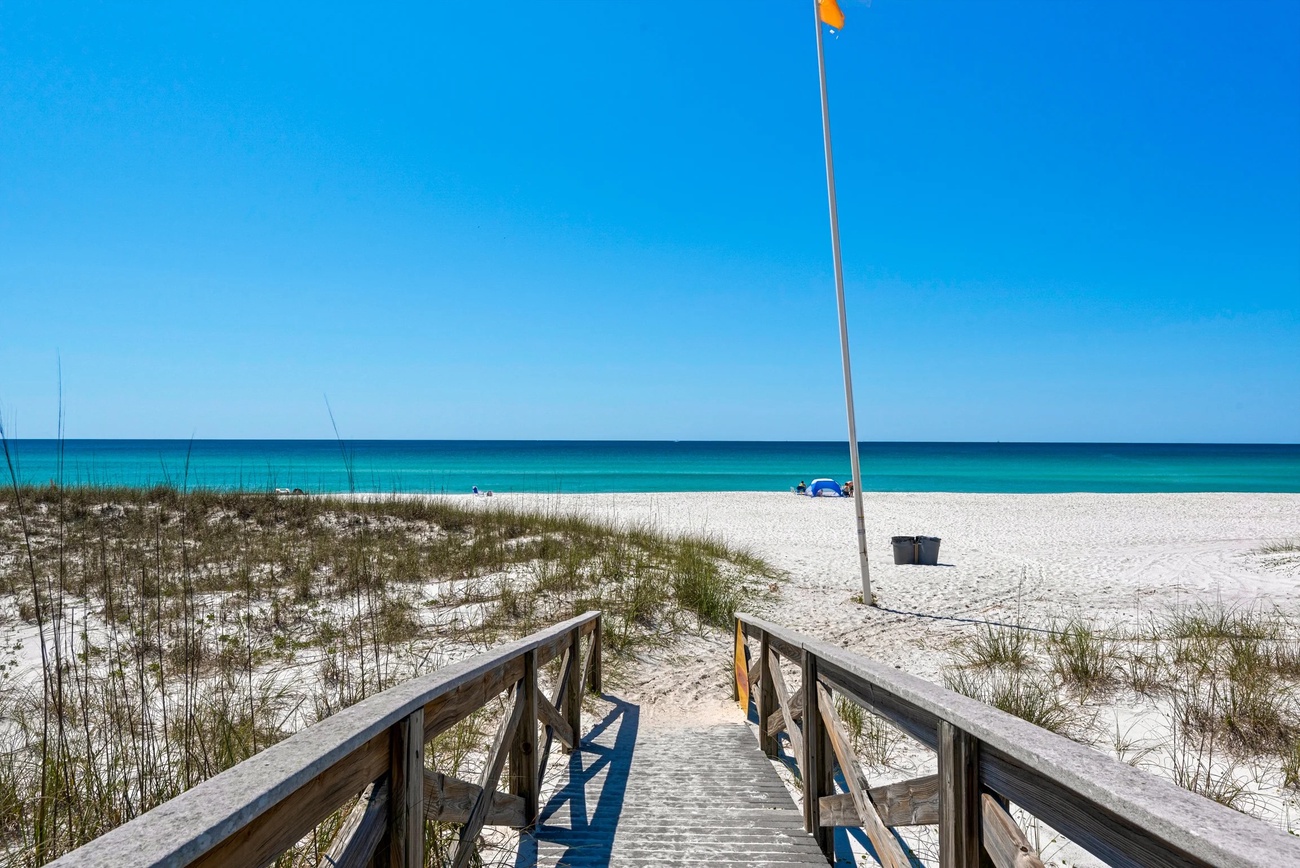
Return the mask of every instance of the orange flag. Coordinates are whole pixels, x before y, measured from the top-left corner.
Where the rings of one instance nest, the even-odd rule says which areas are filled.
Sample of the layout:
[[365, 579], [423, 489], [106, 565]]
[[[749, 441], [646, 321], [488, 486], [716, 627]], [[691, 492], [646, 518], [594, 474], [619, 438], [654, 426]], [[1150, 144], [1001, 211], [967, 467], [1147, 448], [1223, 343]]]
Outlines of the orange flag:
[[844, 23], [844, 16], [837, 3], [836, 0], [819, 0], [819, 17], [822, 22], [837, 30], [843, 29]]

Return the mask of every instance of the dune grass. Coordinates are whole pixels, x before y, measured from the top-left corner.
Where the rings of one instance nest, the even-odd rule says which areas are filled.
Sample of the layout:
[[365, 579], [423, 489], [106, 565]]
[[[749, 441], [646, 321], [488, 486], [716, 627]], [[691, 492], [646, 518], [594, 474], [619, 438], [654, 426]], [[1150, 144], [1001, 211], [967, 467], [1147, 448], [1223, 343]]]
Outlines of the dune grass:
[[1259, 547], [1257, 551], [1262, 554], [1278, 555], [1279, 554], [1293, 554], [1300, 553], [1300, 538], [1288, 538], [1270, 541]]
[[[1182, 786], [1233, 807], [1247, 811], [1250, 770], [1261, 769], [1286, 787], [1300, 788], [1300, 622], [1272, 611], [1216, 605], [1201, 605], [1170, 610], [1154, 616], [1139, 630], [1107, 630], [1078, 617], [1053, 624], [1043, 639], [1010, 628], [984, 627], [955, 648], [955, 664], [944, 673], [947, 686], [1037, 724], [1087, 743], [1113, 745], [1119, 759], [1160, 766]], [[1161, 719], [1159, 739], [1141, 739], [1141, 747], [1116, 725], [1102, 732], [1099, 700], [1104, 697], [1108, 703], [1157, 707]]]
[[[309, 497], [201, 490], [10, 486], [0, 497], [0, 635], [12, 649], [0, 662], [0, 866], [37, 866], [138, 815], [294, 732], [399, 681], [588, 609], [603, 609], [607, 658], [615, 678], [619, 661], [686, 630], [728, 626], [742, 598], [765, 593], [778, 574], [764, 562], [715, 540], [664, 535], [645, 527], [623, 529], [557, 512], [483, 508], [442, 499]], [[317, 834], [282, 859], [281, 864], [313, 864], [327, 842]], [[471, 740], [473, 725], [456, 736]]]

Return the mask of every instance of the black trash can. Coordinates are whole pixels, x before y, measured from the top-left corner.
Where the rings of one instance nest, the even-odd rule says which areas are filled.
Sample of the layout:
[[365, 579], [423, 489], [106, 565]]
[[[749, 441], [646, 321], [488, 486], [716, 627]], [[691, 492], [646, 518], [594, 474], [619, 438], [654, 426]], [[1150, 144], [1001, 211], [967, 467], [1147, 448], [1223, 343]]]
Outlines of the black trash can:
[[917, 538], [912, 536], [895, 536], [891, 538], [895, 565], [915, 564]]
[[918, 563], [922, 565], [937, 565], [941, 538], [925, 536], [916, 537], [918, 553]]

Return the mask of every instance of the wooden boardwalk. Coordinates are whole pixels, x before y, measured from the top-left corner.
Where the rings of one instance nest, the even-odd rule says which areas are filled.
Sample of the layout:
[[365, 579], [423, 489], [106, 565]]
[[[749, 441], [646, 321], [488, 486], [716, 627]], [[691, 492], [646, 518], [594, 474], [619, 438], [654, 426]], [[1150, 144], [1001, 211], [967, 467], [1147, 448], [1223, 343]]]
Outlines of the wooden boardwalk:
[[[888, 868], [918, 868], [893, 829], [900, 826], [936, 826], [940, 868], [963, 868], [990, 862], [998, 868], [1042, 868], [1008, 802], [1107, 864], [1177, 868], [1267, 868], [1300, 864], [1300, 842], [1277, 829], [971, 699], [772, 623], [740, 613], [736, 648], [758, 664], [749, 670], [761, 738], [736, 714], [679, 714], [644, 726], [638, 705], [601, 691], [601, 614], [594, 610], [390, 688], [332, 715], [49, 864], [49, 868], [207, 868], [266, 866], [328, 821], [329, 844], [320, 864], [338, 868], [424, 868], [426, 819], [460, 826], [449, 868], [470, 868], [485, 825], [523, 830], [515, 868], [538, 866], [789, 866], [822, 866], [848, 855], [850, 835]], [[936, 755], [938, 773], [873, 788], [864, 774], [835, 705], [839, 697], [881, 717]], [[507, 704], [476, 782], [427, 765], [425, 746], [504, 692]], [[771, 764], [782, 731], [801, 775], [804, 804], [799, 811]], [[537, 674], [551, 661], [559, 662], [557, 681], [545, 695]], [[788, 684], [782, 661], [801, 676]], [[556, 743], [575, 744], [580, 749], [564, 755]], [[601, 696], [583, 710], [585, 694]]]
[[520, 868], [531, 866], [737, 866], [827, 866], [827, 862], [813, 838], [803, 830], [802, 814], [738, 713], [734, 723], [661, 728], [640, 728], [637, 706], [619, 702], [585, 739], [581, 752], [555, 758], [568, 768], [556, 778], [561, 787], [545, 800], [537, 833], [524, 837], [516, 864]]

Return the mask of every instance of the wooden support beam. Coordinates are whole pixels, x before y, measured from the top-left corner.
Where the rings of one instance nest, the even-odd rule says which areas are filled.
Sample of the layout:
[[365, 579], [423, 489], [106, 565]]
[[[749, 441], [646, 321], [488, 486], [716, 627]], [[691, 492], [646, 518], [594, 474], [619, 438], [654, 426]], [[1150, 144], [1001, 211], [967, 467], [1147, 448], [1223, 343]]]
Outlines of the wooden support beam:
[[818, 695], [815, 686], [818, 682], [817, 659], [812, 653], [805, 653], [801, 672], [805, 699], [805, 713], [803, 719], [803, 748], [804, 752], [803, 807], [805, 829], [813, 836], [822, 852], [831, 863], [835, 861], [833, 830], [822, 826], [820, 820], [820, 797], [834, 792], [830, 736], [820, 717]]
[[588, 641], [588, 648], [583, 660], [582, 674], [579, 684], [579, 688], [580, 696], [586, 693], [590, 682], [592, 669], [597, 651], [597, 643], [593, 633], [593, 638]]
[[573, 749], [576, 745], [573, 733], [569, 725], [560, 712], [546, 697], [539, 695], [537, 699], [537, 717], [545, 726], [550, 728], [555, 735], [567, 749]]
[[[553, 689], [552, 696], [550, 700], [550, 709], [558, 718], [562, 719], [558, 707], [567, 691], [567, 682], [571, 668], [569, 664], [569, 651], [565, 648], [559, 668], [559, 678]], [[539, 759], [539, 781], [544, 780], [550, 752], [557, 733], [550, 720], [542, 719], [545, 726], [545, 743], [541, 751]], [[539, 703], [539, 714], [549, 714], [548, 710]]]
[[770, 645], [766, 632], [761, 632], [760, 637], [760, 649], [759, 658], [751, 671], [759, 673], [757, 699], [759, 743], [762, 750], [768, 757], [776, 757], [779, 752], [779, 745], [775, 734], [767, 731], [766, 722], [774, 716], [777, 706], [777, 700], [767, 662], [771, 653]]
[[[582, 662], [580, 645], [581, 635], [579, 629], [575, 628], [570, 632], [570, 652], [567, 659], [569, 669], [562, 704], [558, 706], [572, 731], [575, 743], [580, 740], [581, 728], [581, 706], [583, 695], [583, 674], [579, 668]], [[569, 746], [571, 751], [577, 749], [577, 744]]]
[[518, 702], [522, 703], [521, 720], [511, 741], [509, 762], [510, 774], [510, 792], [524, 801], [525, 825], [531, 827], [537, 820], [539, 804], [538, 753], [537, 724], [540, 704], [547, 701], [538, 695], [536, 657], [534, 652], [529, 651], [524, 654], [524, 670]]
[[592, 633], [591, 646], [591, 658], [589, 668], [590, 675], [587, 686], [590, 691], [598, 695], [603, 693], [603, 622], [601, 616], [597, 616]]
[[982, 864], [981, 827], [979, 799], [978, 743], [974, 737], [945, 720], [940, 720], [938, 730], [938, 758], [940, 789], [939, 825], [939, 856], [940, 868], [978, 868]]
[[780, 655], [798, 664], [802, 664], [804, 653], [803, 649], [798, 645], [788, 641], [773, 633], [769, 633], [769, 639], [772, 649]]
[[571, 672], [570, 659], [570, 649], [566, 648], [563, 653], [559, 669], [559, 678], [553, 689], [551, 699], [552, 705], [558, 708], [562, 702], [567, 690], [567, 683]]
[[424, 710], [420, 708], [393, 726], [390, 731], [391, 744], [389, 778], [390, 792], [388, 816], [389, 868], [424, 868], [424, 775]]
[[924, 776], [871, 788], [870, 797], [888, 826], [905, 826], [937, 824], [939, 816], [939, 778], [937, 774]]
[[[345, 759], [325, 769], [296, 792], [294, 797], [282, 800], [235, 834], [227, 836], [197, 860], [188, 862], [188, 868], [217, 868], [228, 865], [264, 865], [272, 862], [289, 847], [306, 835], [335, 810], [350, 802], [371, 783], [387, 774], [390, 763], [390, 734], [386, 728]], [[123, 857], [102, 859], [98, 864], [140, 864]], [[166, 864], [164, 858], [148, 864]], [[138, 850], [142, 842], [137, 840], [134, 847]], [[157, 840], [163, 834], [155, 834], [151, 840]], [[167, 834], [175, 834], [175, 829], [169, 829]]]
[[981, 796], [982, 827], [984, 846], [995, 868], [1044, 868], [1043, 863], [1011, 816], [995, 798], [986, 793]]
[[[789, 703], [789, 693], [782, 674], [776, 654], [773, 650], [769, 655], [770, 669], [774, 688], [778, 704], [777, 713]], [[797, 726], [790, 726], [786, 730], [801, 778], [806, 778], [805, 763], [802, 734]]]
[[[768, 719], [766, 727], [768, 733], [774, 735], [789, 727], [786, 717], [786, 709], [784, 705], [774, 716]], [[789, 706], [790, 716], [796, 723], [801, 722], [803, 715], [803, 690], [801, 686], [791, 697]]]
[[871, 841], [883, 868], [910, 868], [910, 862], [897, 840], [879, 815], [869, 796], [869, 785], [852, 750], [851, 743], [835, 709], [830, 692], [816, 681], [804, 683], [806, 688], [815, 683], [815, 691], [806, 691], [816, 696], [816, 708], [821, 718], [860, 820], [860, 825]]
[[434, 699], [425, 705], [425, 739], [426, 743], [452, 728], [457, 723], [517, 682], [522, 675], [522, 660], [517, 657], [502, 663], [471, 681], [461, 684], [457, 688]]
[[510, 695], [510, 707], [500, 724], [488, 754], [488, 759], [479, 780], [480, 792], [462, 829], [452, 863], [452, 868], [466, 868], [475, 850], [477, 837], [486, 820], [491, 801], [487, 794], [493, 794], [507, 759], [508, 746], [521, 720], [523, 709], [520, 686], [516, 685]]
[[389, 793], [387, 778], [367, 786], [331, 842], [322, 864], [334, 868], [366, 868], [374, 857], [379, 844], [386, 830]]
[[[467, 822], [474, 807], [484, 791], [479, 785], [427, 769], [424, 776], [425, 804], [425, 818], [434, 821], [463, 824]], [[521, 797], [497, 791], [493, 791], [483, 825], [523, 828], [526, 824], [524, 801]]]
[[[931, 825], [938, 824], [938, 775], [928, 775], [904, 781], [875, 787], [868, 791], [872, 802], [884, 824], [889, 827]], [[845, 793], [822, 797], [822, 824], [829, 826], [848, 826], [857, 827], [861, 825], [852, 795]]]

